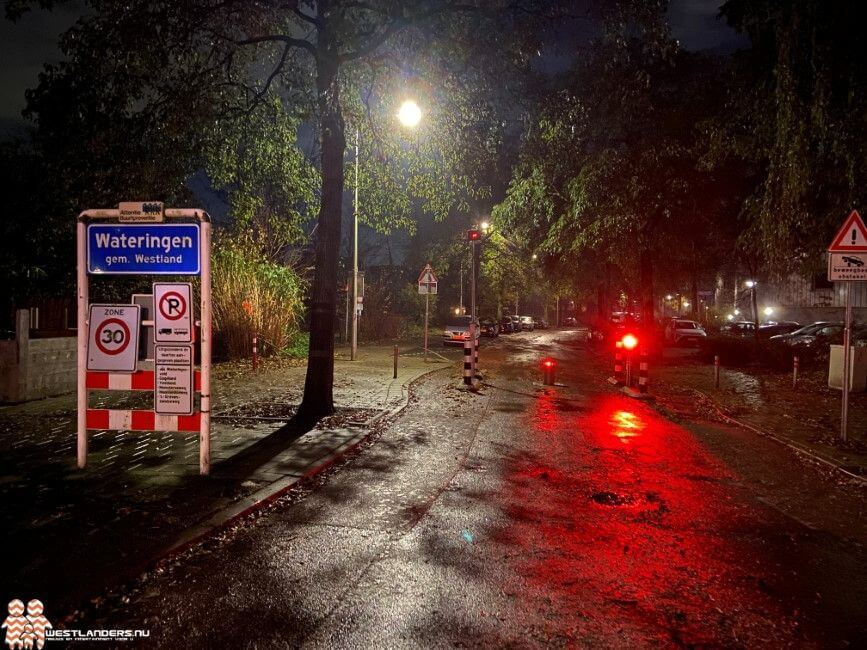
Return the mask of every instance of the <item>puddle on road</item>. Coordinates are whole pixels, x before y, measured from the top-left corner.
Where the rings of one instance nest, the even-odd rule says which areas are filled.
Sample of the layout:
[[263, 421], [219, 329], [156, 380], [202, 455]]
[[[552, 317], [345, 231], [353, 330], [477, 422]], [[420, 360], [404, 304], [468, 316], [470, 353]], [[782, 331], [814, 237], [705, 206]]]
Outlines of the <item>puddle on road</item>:
[[592, 492], [591, 499], [600, 505], [613, 506], [618, 506], [631, 505], [635, 502], [635, 498], [630, 495], [624, 495], [608, 491]]

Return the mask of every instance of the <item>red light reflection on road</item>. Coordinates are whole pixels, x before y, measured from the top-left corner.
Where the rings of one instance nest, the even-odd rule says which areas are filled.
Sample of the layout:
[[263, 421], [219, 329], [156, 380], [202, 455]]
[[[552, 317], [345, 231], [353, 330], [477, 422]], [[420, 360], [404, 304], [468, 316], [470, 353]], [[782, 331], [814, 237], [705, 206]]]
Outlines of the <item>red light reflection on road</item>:
[[633, 412], [622, 410], [617, 410], [612, 413], [609, 422], [612, 428], [611, 433], [620, 439], [625, 443], [630, 439], [638, 436], [645, 427], [643, 420]]
[[731, 483], [734, 478], [729, 470], [707, 452], [688, 431], [668, 421], [644, 405], [622, 397], [601, 397], [586, 413], [571, 407], [551, 391], [538, 396], [528, 418], [529, 449], [512, 459], [503, 506], [511, 518], [511, 526], [502, 537], [517, 548], [528, 605], [549, 612], [551, 621], [569, 620], [583, 638], [597, 638], [604, 647], [614, 641], [622, 647], [672, 643], [691, 645], [748, 645], [770, 638], [793, 640], [780, 630], [796, 630], [779, 603], [760, 590], [755, 576], [770, 572], [776, 562], [763, 556], [743, 530], [754, 530], [763, 518], [744, 503]]

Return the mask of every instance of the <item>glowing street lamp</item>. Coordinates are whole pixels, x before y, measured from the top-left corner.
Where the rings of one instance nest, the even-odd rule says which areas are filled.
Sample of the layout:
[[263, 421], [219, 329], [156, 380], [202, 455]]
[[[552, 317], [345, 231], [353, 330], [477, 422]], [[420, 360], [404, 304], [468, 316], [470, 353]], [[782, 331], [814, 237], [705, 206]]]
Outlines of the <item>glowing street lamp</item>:
[[406, 100], [401, 105], [398, 112], [398, 119], [405, 127], [414, 127], [418, 125], [422, 116], [421, 110], [414, 100]]
[[771, 307], [766, 307], [764, 310], [764, 315], [766, 316], [770, 316], [774, 313], [774, 309]]

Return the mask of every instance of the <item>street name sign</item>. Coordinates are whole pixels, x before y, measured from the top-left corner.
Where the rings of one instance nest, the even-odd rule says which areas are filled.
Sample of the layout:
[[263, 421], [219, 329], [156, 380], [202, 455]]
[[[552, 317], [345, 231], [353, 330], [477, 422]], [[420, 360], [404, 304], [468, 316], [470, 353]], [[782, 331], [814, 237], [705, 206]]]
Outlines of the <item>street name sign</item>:
[[96, 371], [135, 372], [137, 368], [139, 326], [140, 320], [140, 305], [90, 304], [89, 335], [87, 343], [87, 370]]
[[166, 283], [154, 282], [153, 286], [154, 316], [154, 340], [158, 343], [189, 343], [193, 341], [192, 288], [191, 283]]
[[861, 253], [835, 253], [833, 252], [828, 254], [828, 281], [867, 281], [867, 254]]
[[154, 412], [163, 415], [191, 415], [193, 411], [194, 382], [193, 345], [170, 345], [156, 344], [155, 349], [154, 397]]
[[88, 224], [87, 229], [87, 273], [92, 274], [118, 274], [195, 275], [200, 274], [200, 224], [144, 224]]
[[829, 253], [867, 252], [867, 227], [857, 211], [853, 210], [847, 218], [843, 225], [834, 238], [828, 249]]
[[418, 290], [419, 294], [437, 294], [437, 288], [438, 280], [434, 273], [430, 264], [427, 264], [422, 271], [418, 279]]
[[124, 223], [156, 223], [163, 222], [164, 218], [164, 206], [162, 202], [151, 201], [149, 202], [121, 202], [118, 207], [119, 213], [119, 222]]

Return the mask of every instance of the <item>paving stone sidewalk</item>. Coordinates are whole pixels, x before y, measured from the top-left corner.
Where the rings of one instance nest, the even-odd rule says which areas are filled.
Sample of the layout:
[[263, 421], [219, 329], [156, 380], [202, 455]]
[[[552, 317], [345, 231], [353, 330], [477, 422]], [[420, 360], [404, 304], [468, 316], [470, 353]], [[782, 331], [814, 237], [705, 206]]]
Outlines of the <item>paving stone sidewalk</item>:
[[[3, 584], [6, 598], [40, 598], [59, 613], [140, 573], [156, 557], [266, 495], [288, 485], [325, 464], [361, 440], [369, 432], [369, 420], [405, 405], [410, 383], [424, 373], [446, 365], [441, 361], [426, 363], [416, 349], [401, 357], [397, 379], [392, 378], [392, 346], [361, 347], [358, 362], [350, 362], [344, 349], [336, 353], [334, 394], [338, 413], [319, 422], [312, 430], [303, 431], [288, 424], [302, 395], [305, 367], [301, 362], [267, 362], [253, 375], [248, 363], [217, 364], [213, 375], [212, 476], [198, 476], [198, 433], [91, 431], [88, 467], [79, 471], [75, 464], [75, 395], [68, 395], [0, 408], [0, 525], [8, 542]], [[92, 393], [90, 406], [138, 407], [146, 396], [120, 396], [116, 393]]]

